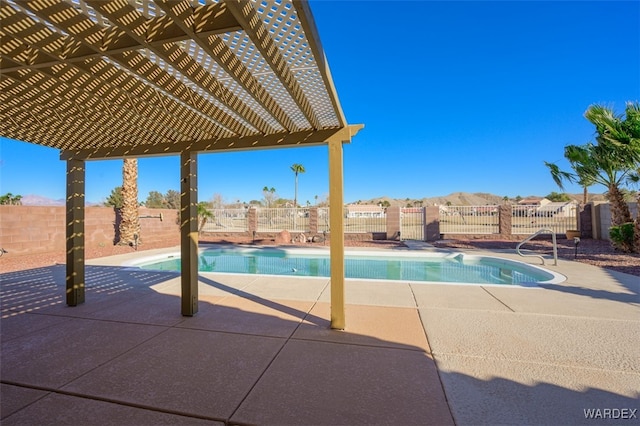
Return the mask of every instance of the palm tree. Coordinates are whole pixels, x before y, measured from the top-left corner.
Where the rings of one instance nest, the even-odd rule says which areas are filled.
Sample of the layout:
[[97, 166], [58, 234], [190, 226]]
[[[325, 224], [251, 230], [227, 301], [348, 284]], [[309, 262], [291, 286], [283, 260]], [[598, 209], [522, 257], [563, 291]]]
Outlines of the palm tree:
[[628, 206], [620, 189], [621, 184], [640, 162], [640, 124], [638, 120], [640, 116], [638, 104], [627, 103], [627, 118], [616, 116], [610, 108], [597, 105], [590, 106], [585, 113], [585, 117], [596, 126], [596, 144], [590, 143], [583, 145], [566, 145], [564, 155], [571, 165], [573, 173], [560, 170], [556, 164], [545, 163], [550, 170], [552, 177], [562, 190], [564, 180], [580, 184], [585, 190], [586, 197], [586, 188], [596, 183], [608, 187], [607, 198], [610, 202], [613, 226], [632, 221]]
[[[545, 164], [549, 169], [553, 179], [560, 189], [564, 190], [563, 180], [565, 180], [579, 184], [583, 189], [583, 205], [586, 205], [588, 201], [588, 188], [595, 183], [591, 178], [589, 174], [583, 172], [583, 168], [574, 169], [575, 173], [575, 176], [568, 172], [562, 171], [556, 164], [545, 162]], [[569, 159], [567, 156], [567, 152], [565, 147], [565, 158]]]
[[634, 185], [638, 187], [636, 194], [636, 201], [638, 212], [636, 216], [634, 227], [634, 250], [636, 253], [640, 253], [640, 165], [637, 170], [630, 174], [628, 178], [628, 182], [630, 185]]
[[201, 232], [204, 226], [209, 219], [214, 219], [215, 217], [213, 213], [208, 209], [207, 202], [199, 202], [197, 206], [197, 214], [200, 219], [199, 227], [198, 228], [198, 232]]
[[270, 208], [275, 196], [276, 189], [273, 187], [269, 188], [266, 186], [264, 187], [263, 188], [263, 193], [265, 200], [267, 203], [267, 207]]
[[[585, 117], [596, 126], [598, 145], [610, 145], [611, 161], [618, 164], [621, 175], [627, 176], [640, 168], [640, 104], [636, 102], [627, 102], [624, 116], [615, 114], [611, 108], [595, 105], [591, 106], [585, 113]], [[619, 208], [623, 219], [623, 223], [632, 221], [631, 216], [623, 195], [617, 187], [618, 191], [613, 194], [618, 198]]]
[[125, 158], [123, 164], [123, 178], [122, 193], [123, 203], [121, 211], [121, 218], [119, 230], [120, 235], [119, 242], [120, 245], [138, 245], [140, 242], [140, 229], [138, 203], [138, 187], [137, 183], [138, 177], [138, 168], [137, 159], [133, 158]]
[[295, 181], [294, 202], [294, 207], [297, 207], [297, 203], [298, 181], [298, 174], [301, 173], [305, 173], [306, 171], [303, 165], [301, 164], [295, 163], [291, 166], [291, 170], [294, 172], [295, 176]]

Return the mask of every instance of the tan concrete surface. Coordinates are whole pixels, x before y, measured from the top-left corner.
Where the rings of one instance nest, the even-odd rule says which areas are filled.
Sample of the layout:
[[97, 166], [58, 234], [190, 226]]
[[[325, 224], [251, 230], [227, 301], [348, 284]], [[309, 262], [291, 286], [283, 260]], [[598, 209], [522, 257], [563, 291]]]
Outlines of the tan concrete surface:
[[[497, 286], [402, 283], [347, 279], [346, 331], [329, 330], [328, 279], [204, 273], [199, 278], [200, 310], [193, 318], [180, 316], [180, 283], [177, 273], [140, 270], [120, 265], [145, 252], [96, 260], [86, 267], [87, 287], [85, 304], [71, 308], [64, 304], [64, 265], [3, 274], [0, 283], [1, 338], [0, 403], [2, 425], [47, 424], [235, 424], [486, 424], [603, 424], [585, 417], [584, 409], [640, 409], [640, 279], [567, 260], [549, 268], [568, 277], [565, 282], [532, 288]], [[518, 260], [513, 253], [485, 253]], [[637, 424], [639, 415], [623, 424]], [[426, 244], [414, 250], [433, 250]], [[539, 260], [519, 258], [535, 265]]]
[[[388, 282], [376, 280], [351, 280], [347, 279], [345, 285], [345, 298], [347, 303], [356, 304], [384, 306], [415, 307], [415, 300], [408, 283], [396, 282]], [[320, 301], [330, 303], [330, 287], [327, 286], [320, 297]]]

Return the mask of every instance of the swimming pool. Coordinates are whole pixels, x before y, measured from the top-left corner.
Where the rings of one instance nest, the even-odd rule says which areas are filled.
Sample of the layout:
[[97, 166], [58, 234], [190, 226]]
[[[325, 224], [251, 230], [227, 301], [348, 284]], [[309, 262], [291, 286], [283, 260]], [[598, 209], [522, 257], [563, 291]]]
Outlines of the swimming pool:
[[[398, 253], [380, 252], [348, 251], [345, 256], [345, 277], [353, 279], [366, 279], [417, 282], [426, 282], [534, 286], [540, 283], [558, 283], [564, 281], [564, 277], [549, 270], [519, 262], [496, 257], [469, 255], [463, 253], [409, 252]], [[330, 277], [330, 262], [329, 253], [325, 250], [303, 249], [286, 250], [271, 248], [208, 248], [200, 251], [199, 262], [199, 272], [208, 272], [274, 275], [309, 277]], [[172, 271], [180, 271], [180, 253], [147, 259], [131, 265], [144, 269]]]

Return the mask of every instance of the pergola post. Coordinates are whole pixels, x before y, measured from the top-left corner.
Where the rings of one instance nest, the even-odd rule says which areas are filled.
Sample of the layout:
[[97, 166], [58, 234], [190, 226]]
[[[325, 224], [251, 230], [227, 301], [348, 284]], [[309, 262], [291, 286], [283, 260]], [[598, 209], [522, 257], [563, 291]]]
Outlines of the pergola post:
[[181, 204], [180, 217], [181, 247], [181, 310], [183, 316], [191, 316], [198, 312], [198, 231], [197, 208], [197, 154], [189, 151], [183, 151], [180, 158], [181, 164], [180, 172], [181, 182]]
[[67, 161], [66, 189], [66, 301], [68, 306], [74, 306], [84, 303], [85, 299], [85, 234], [84, 230], [85, 208], [84, 202], [85, 198], [85, 160], [72, 159]]
[[344, 228], [343, 207], [344, 203], [343, 186], [343, 148], [342, 141], [334, 140], [329, 142], [329, 175], [330, 233], [331, 285], [331, 329], [345, 329], [345, 291], [344, 286], [345, 276], [344, 243]]

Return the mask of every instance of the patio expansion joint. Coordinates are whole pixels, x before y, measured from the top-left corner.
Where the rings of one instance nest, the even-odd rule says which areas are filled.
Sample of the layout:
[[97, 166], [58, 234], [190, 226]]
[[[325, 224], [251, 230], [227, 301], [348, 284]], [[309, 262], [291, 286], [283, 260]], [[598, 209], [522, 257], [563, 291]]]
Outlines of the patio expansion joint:
[[532, 364], [541, 366], [569, 368], [579, 370], [599, 372], [608, 372], [640, 377], [640, 371], [629, 371], [614, 369], [603, 368], [583, 366], [563, 363], [550, 362], [528, 359], [520, 359], [509, 357], [490, 356], [482, 355], [465, 354], [450, 352], [433, 352], [433, 358], [437, 366], [439, 357], [453, 357], [473, 359], [484, 360], [488, 360], [507, 361], [511, 363], [528, 364]]
[[[19, 412], [51, 394], [55, 394], [79, 398], [82, 399], [109, 403], [127, 407], [140, 409], [167, 414], [176, 415], [196, 419], [221, 422], [226, 424], [225, 419], [199, 415], [192, 413], [184, 412], [177, 410], [172, 410], [141, 404], [128, 402], [110, 398], [95, 396], [77, 392], [67, 391], [63, 389], [46, 387], [11, 381], [0, 380], [0, 383], [19, 387], [23, 388], [50, 392], [35, 400], [17, 412]], [[12, 416], [8, 416], [5, 420]]]
[[[371, 344], [367, 344], [355, 342], [340, 342], [338, 341], [309, 338], [292, 337], [286, 341], [312, 342], [316, 343], [325, 344], [332, 344], [346, 346], [353, 346], [366, 348], [379, 349], [389, 349], [403, 351], [423, 353], [429, 355], [433, 354], [429, 351], [422, 348], [417, 347], [413, 348], [409, 346], [405, 347], [397, 346], [388, 346]], [[344, 332], [342, 331], [336, 331], [339, 332]]]
[[[304, 322], [314, 308], [320, 301], [321, 296], [326, 289], [330, 284], [330, 280], [327, 280], [324, 286], [303, 317], [297, 325], [286, 338], [278, 350], [267, 365], [262, 372], [256, 379], [244, 396], [237, 405], [233, 411], [225, 421], [227, 425], [243, 404], [248, 397], [278, 357], [282, 351], [290, 341], [302, 341], [307, 339], [298, 339], [293, 337], [298, 329]], [[308, 339], [311, 341], [317, 342], [317, 340]], [[332, 342], [324, 342], [328, 344]]]
[[[452, 407], [452, 403], [450, 400], [443, 382], [442, 377], [441, 371], [431, 345], [428, 334], [424, 325], [426, 319], [423, 319], [420, 309], [416, 308], [417, 313], [427, 342], [427, 346], [429, 349], [429, 354], [434, 364], [441, 390], [445, 400], [449, 413], [455, 424], [456, 424], [456, 418], [453, 411]], [[414, 301], [417, 306], [417, 301], [413, 292], [413, 290], [410, 286]]]
[[640, 323], [640, 317], [637, 319], [600, 317], [581, 315], [575, 315], [554, 313], [534, 312], [518, 311], [510, 310], [510, 311], [486, 309], [475, 309], [452, 307], [422, 307], [418, 310], [428, 310], [435, 311], [433, 310], [452, 311], [468, 311], [490, 313], [498, 315], [512, 315], [546, 317], [577, 319], [580, 319], [590, 321], [625, 322], [633, 324]]
[[484, 286], [480, 286], [484, 291], [497, 301], [508, 309], [512, 312], [517, 312], [509, 306], [497, 297], [492, 293]]
[[225, 419], [225, 424], [229, 424], [230, 421], [243, 404], [248, 397], [278, 357], [289, 341], [297, 339], [292, 339], [295, 333], [319, 301], [320, 296], [328, 284], [327, 283], [314, 302], [308, 309], [304, 316], [298, 324], [284, 340], [282, 344], [264, 369], [259, 375], [229, 416], [228, 419]]

